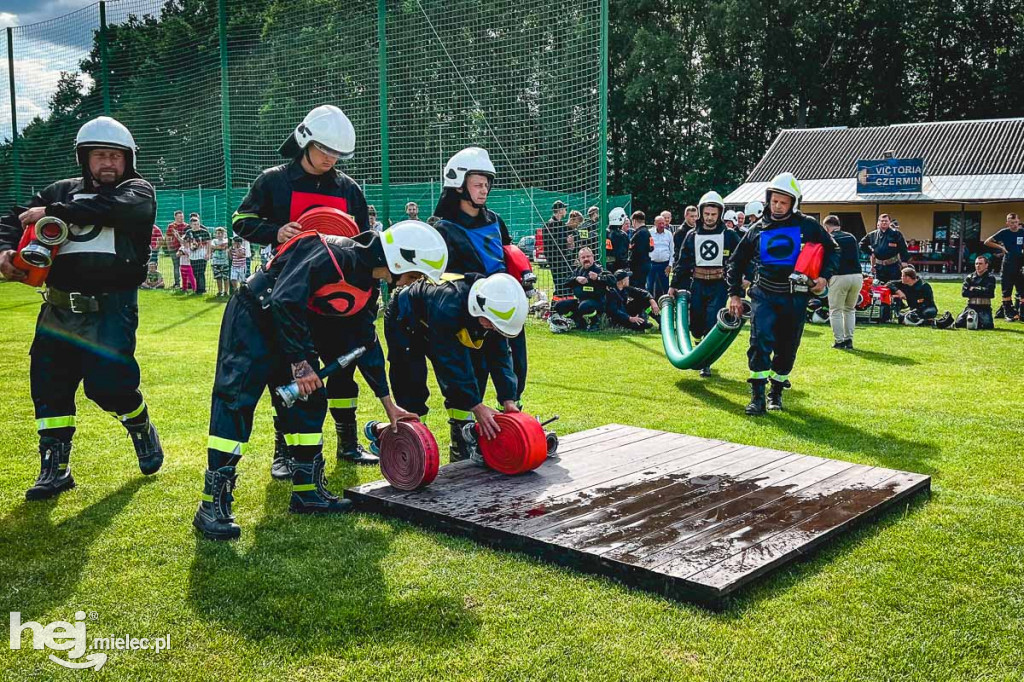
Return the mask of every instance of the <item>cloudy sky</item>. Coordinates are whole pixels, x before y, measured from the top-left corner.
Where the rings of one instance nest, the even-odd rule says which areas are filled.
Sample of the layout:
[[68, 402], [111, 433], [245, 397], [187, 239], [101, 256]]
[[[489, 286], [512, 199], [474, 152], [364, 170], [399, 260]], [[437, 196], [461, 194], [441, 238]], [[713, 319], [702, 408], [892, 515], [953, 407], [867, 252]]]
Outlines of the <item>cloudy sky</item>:
[[[17, 120], [19, 129], [23, 129], [35, 116], [45, 115], [52, 95], [62, 71], [79, 72], [78, 63], [87, 55], [93, 35], [99, 24], [98, 3], [87, 0], [0, 0], [0, 28], [13, 27], [15, 86], [17, 98]], [[6, 30], [0, 33], [0, 139], [9, 139], [11, 135], [11, 119]], [[107, 6], [108, 22], [114, 23], [127, 12], [154, 11], [161, 4], [160, 0], [111, 0]]]

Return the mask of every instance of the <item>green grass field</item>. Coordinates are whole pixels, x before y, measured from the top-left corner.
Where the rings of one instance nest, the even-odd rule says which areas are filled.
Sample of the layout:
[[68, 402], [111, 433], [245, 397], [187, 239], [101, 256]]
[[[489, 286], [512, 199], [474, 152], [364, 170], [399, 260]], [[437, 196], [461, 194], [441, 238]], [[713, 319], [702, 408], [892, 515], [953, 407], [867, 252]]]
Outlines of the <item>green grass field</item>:
[[[143, 372], [143, 390], [168, 455], [160, 474], [143, 480], [124, 430], [79, 393], [79, 429], [72, 461], [78, 487], [54, 501], [27, 504], [22, 496], [37, 474], [36, 438], [28, 381], [28, 351], [40, 298], [26, 286], [0, 284], [3, 430], [0, 439], [0, 612], [14, 611], [43, 625], [86, 611], [89, 636], [171, 637], [169, 652], [114, 651], [100, 673], [64, 670], [28, 643], [16, 651], [0, 644], [0, 679], [76, 679], [83, 675], [112, 679], [478, 680], [1020, 680], [1024, 666], [1024, 479], [1021, 460], [1023, 325], [999, 321], [993, 333], [894, 327], [858, 328], [855, 353], [833, 351], [827, 327], [807, 326], [785, 413], [746, 419], [746, 330], [707, 382], [667, 364], [657, 334], [552, 335], [531, 321], [528, 411], [545, 417], [558, 413], [560, 434], [617, 422], [931, 474], [934, 493], [824, 546], [812, 559], [790, 566], [742, 593], [721, 614], [624, 588], [620, 585], [374, 516], [307, 518], [287, 514], [289, 487], [269, 478], [272, 443], [269, 400], [258, 411], [252, 454], [242, 462], [235, 510], [244, 533], [237, 544], [198, 541], [190, 524], [201, 489], [212, 379], [223, 303], [142, 291], [138, 356]], [[328, 423], [329, 480], [335, 490], [379, 478], [379, 469], [335, 464], [333, 428]], [[430, 425], [446, 452], [447, 429], [435, 388]], [[936, 285], [941, 309], [960, 310], [959, 285]], [[364, 393], [359, 418], [380, 417], [379, 406]]]

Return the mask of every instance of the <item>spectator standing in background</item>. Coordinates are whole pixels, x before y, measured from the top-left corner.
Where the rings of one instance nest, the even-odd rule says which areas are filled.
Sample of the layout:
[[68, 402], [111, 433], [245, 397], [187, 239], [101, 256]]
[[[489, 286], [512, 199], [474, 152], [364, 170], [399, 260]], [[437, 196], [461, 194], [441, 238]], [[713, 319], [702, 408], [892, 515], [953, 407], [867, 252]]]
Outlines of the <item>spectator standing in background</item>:
[[591, 206], [587, 211], [587, 218], [582, 222], [577, 230], [575, 243], [577, 248], [590, 248], [596, 255], [599, 233], [599, 212], [597, 206]]
[[199, 214], [193, 212], [190, 216], [189, 227], [186, 237], [190, 242], [190, 261], [195, 281], [196, 293], [201, 295], [206, 293], [206, 278], [207, 266], [210, 256], [210, 248], [211, 236], [209, 231], [201, 225]]
[[631, 219], [634, 231], [630, 239], [630, 270], [635, 281], [646, 283], [651, 272], [651, 252], [654, 248], [650, 233], [646, 226], [646, 217], [644, 212], [638, 210], [632, 214]]
[[230, 251], [230, 285], [231, 293], [237, 292], [241, 284], [245, 282], [249, 275], [248, 264], [251, 251], [247, 242], [241, 237], [237, 235], [233, 237], [232, 244]]
[[375, 206], [371, 205], [368, 208], [368, 220], [370, 225], [370, 229], [375, 232], [381, 232], [383, 228], [382, 223], [377, 218], [377, 214]]
[[406, 204], [405, 209], [407, 219], [412, 220], [419, 220], [419, 209], [418, 205], [414, 202], [411, 201]]
[[678, 258], [679, 252], [685, 238], [686, 234], [697, 226], [698, 214], [698, 210], [696, 206], [688, 205], [684, 211], [684, 222], [673, 235], [673, 252], [674, 258]]
[[655, 230], [651, 235], [653, 247], [650, 254], [651, 262], [651, 267], [647, 282], [647, 289], [655, 299], [667, 292], [669, 284], [669, 273], [674, 261], [674, 242], [672, 234], [667, 228], [667, 222], [663, 213], [655, 217]]
[[183, 211], [179, 210], [174, 212], [174, 221], [167, 226], [165, 244], [167, 250], [171, 257], [173, 265], [174, 283], [173, 288], [178, 289], [181, 287], [179, 252], [185, 233], [188, 229], [188, 225], [185, 223]]
[[187, 292], [189, 291], [196, 292], [196, 282], [193, 270], [191, 265], [192, 241], [185, 239], [180, 242], [178, 253], [178, 257], [182, 291]]
[[825, 218], [823, 225], [838, 245], [840, 254], [839, 265], [835, 275], [830, 279], [828, 291], [829, 311], [829, 320], [834, 336], [833, 348], [852, 350], [856, 316], [855, 306], [863, 283], [863, 278], [858, 254], [859, 248], [857, 239], [853, 234], [843, 231], [838, 216], [830, 215]]
[[163, 243], [163, 234], [159, 227], [154, 224], [152, 230], [150, 249], [150, 256], [149, 263], [158, 265], [159, 259], [159, 253]]
[[542, 232], [544, 252], [553, 279], [555, 295], [565, 295], [567, 291], [564, 282], [569, 278], [572, 271], [570, 260], [573, 251], [568, 240], [567, 229], [564, 220], [566, 213], [567, 207], [561, 200], [556, 200], [552, 206], [552, 216], [545, 225]]
[[211, 264], [213, 275], [217, 285], [217, 297], [225, 296], [230, 293], [230, 269], [229, 250], [230, 246], [226, 229], [222, 227], [217, 227], [211, 245]]

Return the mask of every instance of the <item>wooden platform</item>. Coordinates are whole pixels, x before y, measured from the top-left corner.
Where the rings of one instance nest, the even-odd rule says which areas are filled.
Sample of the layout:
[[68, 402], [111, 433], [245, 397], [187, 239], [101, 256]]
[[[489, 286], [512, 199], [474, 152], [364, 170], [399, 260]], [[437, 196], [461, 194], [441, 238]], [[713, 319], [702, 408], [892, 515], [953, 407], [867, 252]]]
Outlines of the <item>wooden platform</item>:
[[350, 489], [344, 494], [362, 510], [392, 516], [444, 531], [462, 534], [494, 546], [523, 552], [584, 571], [614, 577], [632, 586], [712, 606], [743, 585], [803, 555], [828, 538], [930, 487], [929, 476], [671, 433], [614, 424], [568, 435], [561, 440], [560, 457], [523, 476], [508, 477], [467, 462], [446, 465], [428, 489], [410, 493], [398, 491], [382, 480]]

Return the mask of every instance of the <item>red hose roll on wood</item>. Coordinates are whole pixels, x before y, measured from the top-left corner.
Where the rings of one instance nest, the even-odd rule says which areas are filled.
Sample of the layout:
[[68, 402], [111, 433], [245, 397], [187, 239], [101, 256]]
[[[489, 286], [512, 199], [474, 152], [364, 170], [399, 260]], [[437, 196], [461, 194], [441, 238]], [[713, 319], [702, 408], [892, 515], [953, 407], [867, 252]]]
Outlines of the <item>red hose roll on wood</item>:
[[547, 457], [547, 449], [546, 436], [543, 428], [535, 417], [524, 413], [503, 414], [495, 415], [495, 420], [501, 430], [493, 440], [487, 440], [481, 434], [479, 424], [475, 427], [477, 431], [479, 448], [487, 466], [501, 473], [512, 475], [528, 472], [540, 466]]
[[333, 235], [345, 237], [354, 237], [359, 233], [359, 229], [353, 217], [337, 208], [325, 206], [320, 206], [309, 209], [296, 219], [305, 231], [316, 231], [326, 235]]
[[394, 487], [401, 490], [415, 490], [429, 485], [437, 476], [439, 465], [439, 448], [433, 435], [423, 423], [418, 421], [403, 421], [398, 423], [398, 432], [393, 432], [387, 427], [379, 439], [380, 463], [383, 476]]

